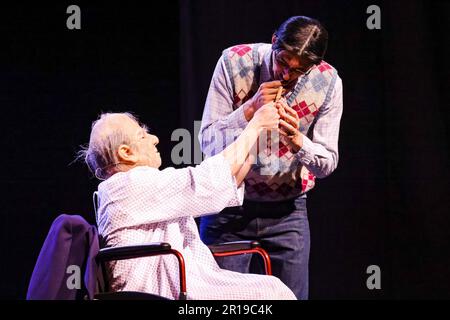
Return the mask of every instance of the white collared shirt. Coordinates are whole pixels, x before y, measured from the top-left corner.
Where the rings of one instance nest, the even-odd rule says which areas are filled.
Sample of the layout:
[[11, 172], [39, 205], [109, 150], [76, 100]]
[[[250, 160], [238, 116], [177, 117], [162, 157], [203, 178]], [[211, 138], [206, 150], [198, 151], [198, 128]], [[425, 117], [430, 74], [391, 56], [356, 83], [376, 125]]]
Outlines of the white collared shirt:
[[[185, 258], [188, 299], [295, 299], [295, 295], [279, 279], [272, 276], [239, 273], [220, 269], [207, 246], [201, 241], [194, 218], [212, 212], [220, 212], [224, 207], [242, 205], [244, 184], [238, 188], [229, 166], [224, 157], [220, 154], [206, 160], [199, 166], [180, 169], [169, 168], [162, 170], [142, 166], [123, 172], [117, 173], [99, 185], [98, 191], [100, 200], [98, 214], [99, 231], [109, 247], [143, 244], [154, 242], [167, 242], [175, 249], [181, 252]], [[177, 300], [179, 293], [178, 262], [174, 256], [166, 255], [118, 261], [110, 264], [111, 286], [114, 291], [139, 291], [151, 293]]]

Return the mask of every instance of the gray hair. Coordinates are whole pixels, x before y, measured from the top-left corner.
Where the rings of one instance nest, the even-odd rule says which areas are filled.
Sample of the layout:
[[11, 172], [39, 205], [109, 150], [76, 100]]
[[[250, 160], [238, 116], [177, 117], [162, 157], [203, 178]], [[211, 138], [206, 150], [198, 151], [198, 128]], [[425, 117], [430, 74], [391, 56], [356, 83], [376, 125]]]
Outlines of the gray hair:
[[117, 171], [116, 167], [121, 164], [118, 158], [117, 152], [116, 152], [120, 145], [125, 144], [131, 145], [133, 143], [133, 139], [125, 132], [118, 127], [112, 128], [100, 137], [98, 134], [94, 134], [96, 127], [107, 118], [113, 115], [124, 115], [137, 122], [138, 122], [137, 118], [132, 114], [128, 112], [122, 113], [102, 113], [97, 120], [92, 123], [89, 145], [81, 147], [77, 154], [77, 160], [84, 160], [90, 170], [98, 179], [103, 180], [107, 179]]

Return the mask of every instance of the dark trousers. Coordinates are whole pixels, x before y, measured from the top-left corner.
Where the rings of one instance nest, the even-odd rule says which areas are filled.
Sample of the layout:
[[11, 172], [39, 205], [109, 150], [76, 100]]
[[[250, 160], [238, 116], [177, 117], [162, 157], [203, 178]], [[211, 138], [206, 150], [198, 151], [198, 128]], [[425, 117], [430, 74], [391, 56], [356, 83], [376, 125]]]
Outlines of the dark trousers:
[[[305, 198], [301, 198], [280, 202], [255, 202], [245, 200], [243, 206], [238, 207], [226, 208], [219, 214], [202, 217], [200, 223], [200, 233], [203, 241], [208, 245], [231, 241], [250, 240], [258, 240], [262, 246], [269, 254], [271, 259], [273, 275], [282, 280], [296, 295], [298, 299], [308, 299], [308, 268], [310, 248], [310, 235]], [[263, 269], [261, 258], [256, 255], [240, 255], [217, 259], [221, 268], [244, 273], [262, 273]]]

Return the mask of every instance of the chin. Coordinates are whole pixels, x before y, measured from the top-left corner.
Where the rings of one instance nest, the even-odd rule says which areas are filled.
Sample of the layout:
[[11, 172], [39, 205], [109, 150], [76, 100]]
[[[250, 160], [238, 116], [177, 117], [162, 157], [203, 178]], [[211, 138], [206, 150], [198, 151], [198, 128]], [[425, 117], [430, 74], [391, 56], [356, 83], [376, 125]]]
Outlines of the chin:
[[162, 163], [162, 161], [160, 157], [156, 162], [155, 168], [159, 169]]
[[289, 88], [294, 86], [297, 81], [298, 80], [288, 80], [290, 81], [281, 80], [282, 84], [283, 87], [285, 88]]
[[155, 161], [150, 163], [146, 166], [150, 166], [148, 167], [159, 169], [159, 168], [161, 165], [161, 161]]

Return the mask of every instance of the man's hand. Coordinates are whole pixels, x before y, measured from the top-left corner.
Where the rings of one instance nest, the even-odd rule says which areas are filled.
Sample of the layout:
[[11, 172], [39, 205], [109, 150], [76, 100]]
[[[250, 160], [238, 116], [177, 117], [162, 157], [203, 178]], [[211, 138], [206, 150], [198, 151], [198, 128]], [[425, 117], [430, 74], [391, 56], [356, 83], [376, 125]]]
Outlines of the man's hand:
[[281, 99], [277, 104], [277, 108], [281, 118], [280, 121], [279, 131], [281, 135], [284, 139], [283, 140], [287, 145], [292, 153], [297, 153], [301, 149], [303, 142], [303, 136], [299, 129], [299, 123], [300, 119], [296, 111], [290, 107], [287, 103], [285, 99]]
[[266, 82], [261, 84], [257, 91], [255, 95], [244, 104], [244, 112], [247, 122], [251, 120], [257, 110], [259, 110], [262, 106], [274, 101], [279, 87], [281, 86], [281, 81], [272, 81]]

